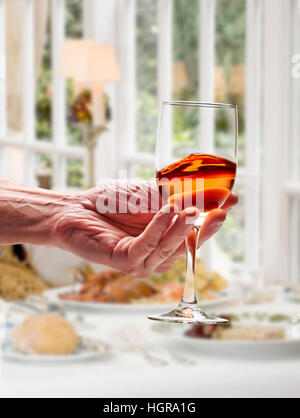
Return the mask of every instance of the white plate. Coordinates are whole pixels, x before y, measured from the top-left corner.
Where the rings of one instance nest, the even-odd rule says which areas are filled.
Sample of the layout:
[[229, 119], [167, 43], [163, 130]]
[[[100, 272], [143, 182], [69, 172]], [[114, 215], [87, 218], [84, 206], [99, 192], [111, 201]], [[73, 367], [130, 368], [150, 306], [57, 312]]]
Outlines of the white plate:
[[98, 342], [98, 350], [92, 349], [85, 344], [81, 343], [78, 348], [73, 354], [65, 355], [49, 355], [27, 354], [22, 353], [16, 349], [11, 341], [5, 341], [2, 345], [1, 350], [2, 358], [10, 361], [42, 363], [69, 363], [80, 362], [98, 359], [103, 357], [107, 355], [110, 351], [110, 347], [106, 343], [102, 343]]
[[[44, 293], [45, 297], [51, 302], [60, 304], [65, 307], [79, 309], [98, 311], [109, 313], [118, 313], [123, 312], [125, 313], [148, 314], [162, 313], [169, 310], [175, 307], [176, 303], [172, 305], [168, 304], [139, 304], [130, 303], [126, 304], [122, 303], [98, 303], [63, 300], [59, 298], [60, 294], [66, 293], [71, 290], [78, 291], [81, 285], [77, 285], [75, 286], [70, 286], [62, 288], [49, 290]], [[218, 309], [227, 304], [229, 304], [237, 301], [237, 297], [234, 292], [224, 291], [220, 293], [220, 298], [212, 301], [204, 301], [199, 304], [205, 310], [209, 310]]]
[[293, 302], [297, 302], [300, 303], [300, 294], [295, 293], [292, 293], [288, 294], [288, 299]]
[[[299, 330], [295, 330], [292, 325], [284, 324], [273, 324], [273, 326], [286, 328], [286, 338], [283, 340], [255, 341], [230, 341], [207, 339], [189, 337], [184, 335], [184, 331], [181, 330], [180, 334], [177, 337], [173, 336], [181, 346], [193, 351], [193, 353], [198, 354], [206, 353], [235, 356], [243, 355], [260, 356], [266, 357], [272, 355], [290, 355], [295, 354], [300, 355], [300, 339]], [[251, 322], [255, 325], [265, 325], [260, 322]], [[270, 326], [270, 322], [266, 325]]]

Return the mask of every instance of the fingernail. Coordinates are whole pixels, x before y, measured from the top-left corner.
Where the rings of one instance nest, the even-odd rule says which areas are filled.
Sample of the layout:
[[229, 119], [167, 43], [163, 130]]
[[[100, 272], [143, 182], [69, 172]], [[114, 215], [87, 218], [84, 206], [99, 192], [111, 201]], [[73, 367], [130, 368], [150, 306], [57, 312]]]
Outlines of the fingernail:
[[191, 207], [190, 208], [186, 208], [184, 211], [185, 214], [189, 216], [196, 216], [198, 212], [199, 211], [195, 208]]
[[173, 214], [177, 212], [177, 210], [176, 206], [172, 205], [168, 205], [164, 206], [161, 210], [162, 213], [166, 213]]

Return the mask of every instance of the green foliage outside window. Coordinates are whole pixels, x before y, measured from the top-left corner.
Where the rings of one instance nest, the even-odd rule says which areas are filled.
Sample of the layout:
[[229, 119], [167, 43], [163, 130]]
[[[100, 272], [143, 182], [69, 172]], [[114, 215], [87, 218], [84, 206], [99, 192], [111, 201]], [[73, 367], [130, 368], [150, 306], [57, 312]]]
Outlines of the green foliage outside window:
[[[36, 107], [36, 125], [35, 129], [36, 133], [36, 139], [41, 140], [52, 141], [51, 119], [52, 107], [52, 71], [51, 67], [52, 63], [51, 48], [51, 43], [52, 31], [50, 7], [48, 13], [48, 18], [45, 44], [43, 50], [41, 67], [36, 87], [36, 99], [35, 103]], [[83, 34], [82, 23], [82, 6], [83, 0], [65, 0], [66, 22], [66, 37], [71, 38], [81, 38]], [[67, 134], [70, 144], [79, 144], [81, 141], [81, 137], [80, 132], [76, 129], [68, 122], [67, 125]], [[66, 105], [68, 109], [73, 101], [74, 97], [72, 84], [70, 80], [67, 80], [66, 85]]]
[[137, 150], [143, 152], [154, 152], [155, 146], [155, 136], [157, 121], [158, 110], [157, 99], [157, 2], [152, 0], [139, 0], [137, 3], [136, 28], [136, 81], [137, 85], [136, 90], [136, 120]]
[[[35, 125], [36, 139], [44, 141], [52, 141], [52, 68], [51, 41], [52, 35], [51, 14], [49, 6], [48, 13], [48, 18], [46, 34], [46, 38], [43, 50], [41, 66], [36, 86], [36, 97], [35, 101], [36, 115], [36, 127]], [[83, 0], [65, 0], [65, 17], [66, 21], [65, 28], [66, 38], [80, 38], [83, 36], [82, 13]], [[82, 187], [83, 183], [83, 165], [81, 160], [76, 159], [67, 164], [67, 184], [71, 187]], [[70, 145], [77, 145], [82, 143], [82, 139], [80, 131], [73, 126], [71, 122], [67, 120], [66, 128], [67, 140]], [[66, 80], [66, 103], [67, 115], [70, 107], [73, 102], [74, 98], [73, 88], [71, 80]], [[49, 167], [49, 160], [46, 155], [42, 154], [38, 156], [41, 166]]]
[[51, 121], [51, 84], [52, 80], [51, 61], [51, 21], [49, 17], [48, 19], [46, 33], [46, 41], [43, 49], [42, 60], [41, 66], [36, 88], [36, 98], [35, 102], [36, 110], [36, 138], [39, 140], [43, 140], [50, 141], [52, 136]]

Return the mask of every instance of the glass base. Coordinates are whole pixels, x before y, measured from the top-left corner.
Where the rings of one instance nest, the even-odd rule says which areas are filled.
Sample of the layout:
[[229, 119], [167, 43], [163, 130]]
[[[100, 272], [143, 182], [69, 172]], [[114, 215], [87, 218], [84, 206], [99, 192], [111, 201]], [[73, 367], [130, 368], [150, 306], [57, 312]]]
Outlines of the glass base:
[[189, 324], [212, 325], [223, 325], [228, 324], [228, 320], [214, 316], [208, 314], [201, 309], [197, 303], [191, 304], [181, 302], [176, 308], [168, 312], [162, 314], [154, 315], [149, 316], [148, 319], [167, 322]]

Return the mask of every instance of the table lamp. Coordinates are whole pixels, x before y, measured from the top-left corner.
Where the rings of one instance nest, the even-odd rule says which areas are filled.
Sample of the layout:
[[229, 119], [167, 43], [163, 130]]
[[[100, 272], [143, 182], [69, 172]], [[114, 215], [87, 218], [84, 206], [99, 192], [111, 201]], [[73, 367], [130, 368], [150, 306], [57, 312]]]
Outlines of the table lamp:
[[181, 93], [183, 89], [187, 87], [189, 83], [187, 70], [186, 67], [185, 63], [182, 61], [175, 61], [173, 64], [173, 92], [177, 93]]
[[114, 51], [111, 45], [104, 44], [100, 44], [92, 40], [82, 39], [73, 39], [64, 41], [62, 46], [59, 71], [61, 76], [72, 79], [74, 84], [75, 92], [86, 87], [91, 90], [92, 106], [92, 124], [80, 123], [80, 128], [83, 134], [84, 142], [88, 149], [88, 182], [87, 187], [93, 187], [95, 184], [94, 175], [95, 171], [94, 156], [98, 137], [100, 133], [106, 130], [106, 107], [104, 91], [103, 87], [105, 83], [110, 83], [119, 81], [120, 77], [119, 70]]

